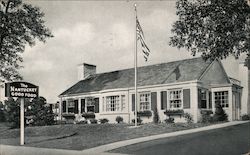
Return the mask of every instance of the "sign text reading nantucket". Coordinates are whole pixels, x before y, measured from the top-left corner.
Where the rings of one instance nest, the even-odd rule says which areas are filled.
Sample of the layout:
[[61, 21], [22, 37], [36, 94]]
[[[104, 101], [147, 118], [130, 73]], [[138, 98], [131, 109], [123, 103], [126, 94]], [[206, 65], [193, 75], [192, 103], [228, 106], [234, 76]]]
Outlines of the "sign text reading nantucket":
[[30, 83], [26, 82], [12, 82], [10, 83], [6, 83], [5, 86], [5, 96], [8, 97], [15, 97], [30, 98], [34, 98], [38, 97], [38, 86], [36, 86]]

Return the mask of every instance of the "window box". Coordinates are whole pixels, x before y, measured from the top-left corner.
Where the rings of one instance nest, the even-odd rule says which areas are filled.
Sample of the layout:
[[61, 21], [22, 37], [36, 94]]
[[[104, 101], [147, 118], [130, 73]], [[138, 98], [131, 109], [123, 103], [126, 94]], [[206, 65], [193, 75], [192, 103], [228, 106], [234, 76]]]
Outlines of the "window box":
[[146, 111], [138, 111], [137, 114], [138, 117], [151, 117], [152, 116], [152, 112], [148, 110], [144, 110]]
[[84, 117], [86, 119], [91, 119], [95, 118], [95, 114], [92, 112], [88, 112], [86, 113], [82, 113], [82, 117]]
[[184, 111], [181, 109], [177, 110], [166, 110], [164, 113], [165, 115], [170, 116], [178, 115], [181, 116], [184, 114]]
[[75, 119], [75, 114], [71, 113], [65, 113], [61, 115], [63, 116], [63, 117], [68, 120], [70, 119], [73, 120]]
[[200, 113], [205, 115], [209, 115], [213, 114], [213, 111], [211, 110], [201, 110]]

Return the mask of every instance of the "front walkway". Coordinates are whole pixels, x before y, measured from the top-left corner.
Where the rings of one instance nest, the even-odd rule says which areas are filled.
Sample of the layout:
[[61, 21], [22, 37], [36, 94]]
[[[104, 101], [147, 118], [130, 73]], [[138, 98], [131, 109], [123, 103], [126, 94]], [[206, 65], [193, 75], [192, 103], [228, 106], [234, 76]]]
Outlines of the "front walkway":
[[162, 138], [165, 138], [177, 136], [199, 132], [215, 129], [241, 124], [249, 122], [250, 121], [236, 121], [234, 122], [230, 122], [219, 124], [204, 127], [186, 130], [179, 131], [175, 132], [162, 134], [139, 138], [122, 141], [117, 142], [104, 145], [80, 151], [69, 150], [55, 149], [40, 148], [21, 146], [0, 145], [0, 155], [96, 155], [94, 154], [103, 155], [109, 155], [107, 154], [114, 155], [120, 155], [122, 154], [110, 153], [104, 153], [106, 152], [121, 147], [147, 141], [154, 140]]

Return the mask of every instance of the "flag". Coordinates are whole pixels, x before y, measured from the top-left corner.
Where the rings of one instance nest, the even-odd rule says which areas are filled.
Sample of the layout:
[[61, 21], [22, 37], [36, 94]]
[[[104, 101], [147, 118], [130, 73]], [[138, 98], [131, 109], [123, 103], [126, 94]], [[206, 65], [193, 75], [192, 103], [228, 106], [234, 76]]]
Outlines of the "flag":
[[137, 36], [137, 40], [140, 40], [142, 48], [143, 55], [145, 59], [145, 61], [147, 61], [150, 53], [150, 51], [147, 45], [146, 45], [143, 31], [141, 27], [138, 19], [137, 18], [136, 16], [136, 28]]

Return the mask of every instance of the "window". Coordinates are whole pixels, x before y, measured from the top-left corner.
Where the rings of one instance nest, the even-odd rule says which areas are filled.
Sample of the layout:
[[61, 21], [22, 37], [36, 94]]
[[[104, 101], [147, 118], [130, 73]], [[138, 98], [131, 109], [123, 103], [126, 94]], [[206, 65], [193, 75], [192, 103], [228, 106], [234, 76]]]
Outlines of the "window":
[[106, 111], [119, 111], [120, 109], [120, 104], [119, 99], [120, 99], [118, 95], [116, 96], [107, 96], [106, 99]]
[[206, 91], [205, 90], [201, 90], [201, 108], [207, 108], [207, 98]]
[[182, 90], [170, 90], [169, 93], [169, 97], [170, 109], [178, 109], [182, 107]]
[[86, 104], [87, 112], [95, 112], [95, 103], [94, 98], [89, 98], [91, 97], [87, 98], [86, 99]]
[[68, 100], [68, 113], [74, 113], [74, 111], [75, 105], [74, 100]]
[[228, 100], [228, 91], [222, 91], [220, 92], [214, 92], [215, 99], [215, 103], [219, 103], [223, 108], [226, 107], [226, 108], [229, 107]]
[[150, 110], [150, 101], [151, 103], [150, 97], [150, 93], [141, 93], [140, 96], [140, 111]]

